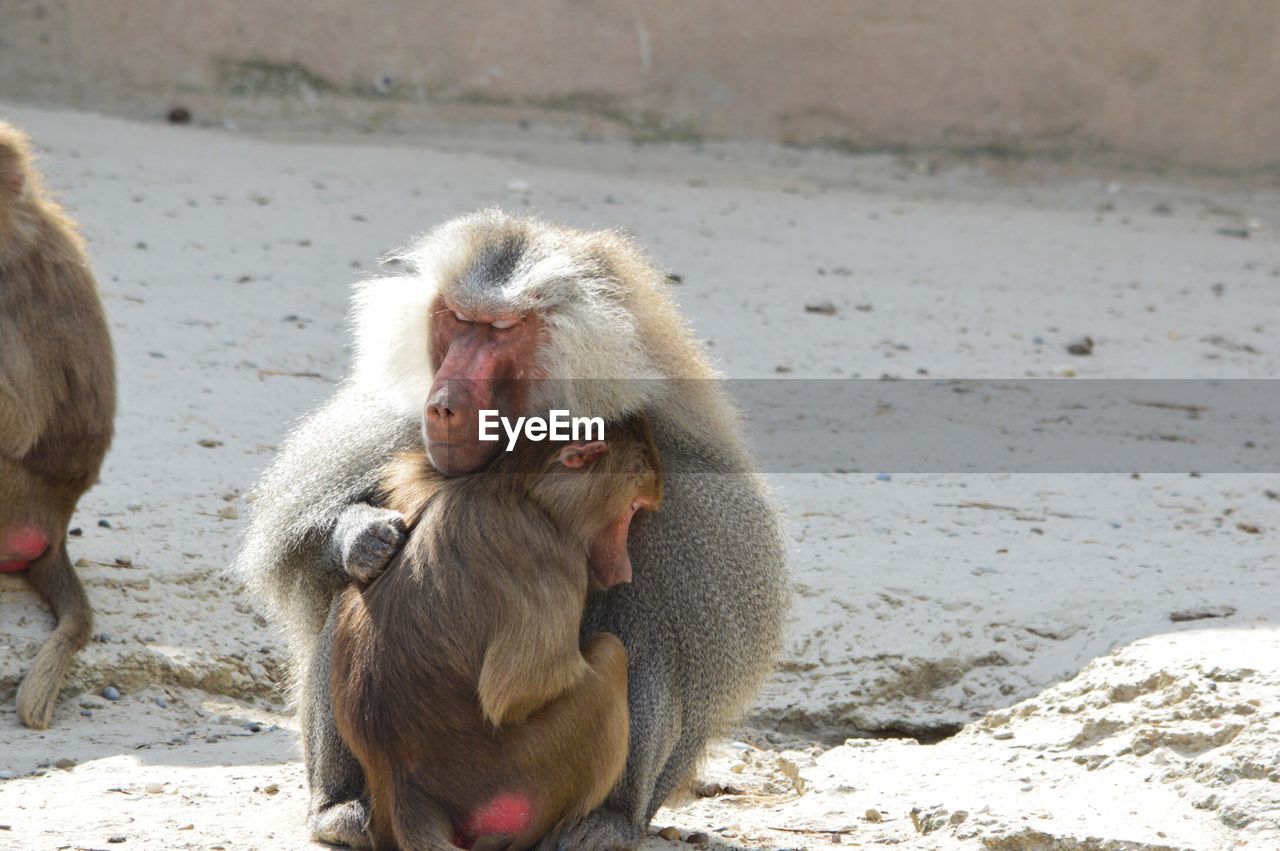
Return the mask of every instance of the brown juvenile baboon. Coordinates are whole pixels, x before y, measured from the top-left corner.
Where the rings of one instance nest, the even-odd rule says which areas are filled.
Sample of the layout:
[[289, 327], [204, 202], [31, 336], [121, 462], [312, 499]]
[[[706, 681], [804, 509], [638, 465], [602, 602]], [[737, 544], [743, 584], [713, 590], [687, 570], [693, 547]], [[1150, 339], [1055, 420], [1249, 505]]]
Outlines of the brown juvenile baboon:
[[68, 216], [43, 193], [24, 134], [0, 121], [0, 573], [22, 572], [48, 603], [58, 623], [31, 666], [17, 693], [19, 720], [36, 730], [49, 727], [60, 688], [73, 657], [89, 637], [92, 617], [87, 598], [65, 550], [67, 526], [80, 496], [94, 483], [112, 437], [115, 402], [113, 355], [105, 315], [80, 237]]
[[622, 521], [602, 533], [593, 546], [592, 563], [604, 572], [629, 550], [635, 579], [589, 596], [581, 633], [609, 632], [627, 646], [630, 725], [628, 768], [603, 805], [559, 833], [558, 841], [575, 851], [625, 851], [637, 847], [655, 810], [688, 778], [709, 739], [734, 720], [773, 664], [781, 639], [789, 593], [780, 516], [747, 448], [738, 413], [703, 348], [681, 315], [665, 277], [633, 244], [616, 233], [582, 231], [487, 210], [444, 223], [405, 254], [407, 275], [363, 282], [355, 302], [357, 359], [352, 374], [326, 403], [297, 426], [255, 489], [252, 519], [236, 568], [254, 596], [285, 626], [297, 674], [299, 714], [311, 800], [308, 826], [314, 839], [366, 847], [362, 770], [336, 731], [330, 703], [328, 622], [334, 597], [353, 581], [370, 579], [383, 571], [406, 537], [403, 517], [380, 503], [379, 472], [395, 453], [426, 448], [437, 470], [458, 477], [487, 469], [502, 445], [478, 440], [478, 411], [496, 410], [509, 419], [559, 409], [613, 423], [644, 413], [663, 462], [663, 510], [630, 529]]
[[363, 765], [372, 801], [372, 831], [377, 847], [449, 848], [451, 836], [468, 844], [527, 848], [563, 820], [580, 817], [600, 803], [622, 773], [628, 745], [626, 652], [615, 636], [599, 633], [579, 651], [579, 624], [588, 589], [626, 580], [626, 574], [593, 575], [588, 556], [601, 531], [661, 499], [657, 457], [645, 428], [613, 430], [609, 443], [546, 445], [527, 442], [499, 458], [483, 476], [449, 480], [438, 473], [420, 451], [392, 464], [386, 482], [387, 501], [415, 527], [396, 566], [365, 590], [349, 589], [340, 599], [333, 643], [334, 707], [339, 728]]
[[384, 485], [388, 505], [405, 517], [412, 530], [398, 560], [371, 585], [349, 587], [338, 599], [332, 646], [332, 701], [339, 731], [363, 766], [371, 804], [371, 836], [375, 849], [450, 849], [453, 843], [527, 849], [560, 823], [586, 815], [603, 801], [624, 770], [628, 743], [626, 651], [615, 635], [598, 633], [580, 651], [579, 628], [588, 588], [630, 578], [591, 576], [588, 551], [603, 529], [661, 501], [658, 458], [643, 420], [610, 430], [608, 442], [556, 444], [524, 441], [475, 477], [448, 479], [435, 470], [423, 451], [404, 455], [388, 468]]

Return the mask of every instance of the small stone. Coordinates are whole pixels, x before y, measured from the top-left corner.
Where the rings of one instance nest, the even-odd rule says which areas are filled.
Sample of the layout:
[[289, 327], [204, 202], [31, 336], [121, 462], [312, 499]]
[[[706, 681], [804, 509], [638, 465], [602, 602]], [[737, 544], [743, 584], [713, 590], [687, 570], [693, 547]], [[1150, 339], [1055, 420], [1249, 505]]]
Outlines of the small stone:
[[657, 836], [668, 841], [678, 841], [682, 838], [680, 832], [675, 826], [669, 826], [658, 831]]
[[867, 822], [874, 823], [879, 823], [883, 821], [883, 816], [877, 809], [871, 808], [864, 813], [864, 818]]
[[711, 840], [708, 834], [704, 832], [693, 832], [686, 837], [686, 843], [699, 847], [707, 847]]
[[83, 533], [82, 529], [78, 527], [73, 527], [68, 532], [69, 537], [81, 537]]
[[1087, 356], [1092, 354], [1094, 346], [1094, 339], [1088, 335], [1066, 346], [1068, 353], [1078, 356]]
[[252, 733], [259, 733], [262, 729], [262, 725], [258, 722], [254, 721], [250, 721], [244, 725], [246, 730]]
[[131, 558], [126, 556], [114, 558], [114, 562], [117, 566], [126, 567], [130, 567], [133, 563]]
[[0, 780], [8, 780], [16, 778], [18, 776], [17, 773], [11, 770], [0, 770]]
[[234, 505], [227, 505], [220, 508], [217, 513], [218, 517], [222, 519], [234, 520], [239, 518], [241, 516], [238, 508]]
[[144, 791], [148, 794], [160, 794], [164, 792], [165, 783], [153, 781], [151, 782], [147, 782], [144, 786]]
[[279, 788], [278, 784], [273, 783], [266, 786], [262, 789], [263, 793], [270, 795], [274, 795], [279, 792]]
[[119, 844], [127, 842], [127, 837], [120, 835], [115, 835], [108, 837], [106, 841], [110, 844]]
[[716, 781], [699, 784], [694, 791], [696, 797], [705, 798], [717, 797], [723, 793], [723, 787]]
[[106, 686], [102, 692], [102, 697], [109, 701], [117, 701], [120, 699], [121, 695], [120, 691], [114, 686]]
[[111, 525], [109, 521], [105, 519], [100, 519], [97, 523], [98, 526], [102, 528], [111, 528]]
[[206, 439], [201, 439], [196, 443], [205, 448], [217, 448], [223, 445], [222, 441], [210, 438], [204, 438]]
[[892, 480], [891, 474], [882, 472], [876, 474], [875, 479], [882, 482], [888, 482]]
[[805, 312], [813, 314], [828, 316], [834, 315], [838, 312], [838, 308], [831, 301], [818, 302], [820, 303], [806, 304], [804, 308]]
[[1250, 523], [1241, 522], [1237, 524], [1237, 529], [1246, 533], [1256, 535], [1261, 533], [1261, 529], [1258, 525]]
[[73, 760], [68, 758], [63, 758], [56, 760], [53, 764], [55, 768], [66, 771], [75, 767], [77, 763]]
[[194, 824], [187, 824], [176, 829], [182, 831], [187, 831], [194, 830]]
[[80, 710], [80, 715], [84, 717], [92, 717], [93, 713], [91, 710]]
[[992, 733], [992, 738], [996, 740], [1003, 741], [1014, 739], [1014, 733], [1010, 730], [998, 730]]
[[1210, 606], [1172, 612], [1169, 616], [1171, 622], [1185, 622], [1198, 620], [1230, 617], [1236, 613], [1236, 608], [1228, 605]]
[[185, 125], [190, 123], [192, 119], [192, 114], [190, 110], [183, 106], [173, 106], [168, 112], [166, 116], [168, 123], [176, 125]]
[[162, 696], [158, 696], [153, 700], [157, 706], [161, 708], [168, 708], [168, 704], [166, 699]]

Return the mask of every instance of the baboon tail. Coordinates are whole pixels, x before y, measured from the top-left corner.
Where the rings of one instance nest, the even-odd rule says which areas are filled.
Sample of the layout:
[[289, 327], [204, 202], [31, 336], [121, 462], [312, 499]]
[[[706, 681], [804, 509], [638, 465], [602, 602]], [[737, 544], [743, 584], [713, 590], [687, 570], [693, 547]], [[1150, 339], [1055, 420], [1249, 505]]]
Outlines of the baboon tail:
[[47, 602], [57, 621], [56, 627], [37, 655], [19, 689], [16, 704], [18, 715], [22, 723], [31, 729], [45, 729], [50, 725], [59, 692], [75, 655], [87, 643], [92, 627], [92, 613], [82, 585], [67, 556], [65, 536], [56, 546], [51, 546], [25, 573], [26, 577]]

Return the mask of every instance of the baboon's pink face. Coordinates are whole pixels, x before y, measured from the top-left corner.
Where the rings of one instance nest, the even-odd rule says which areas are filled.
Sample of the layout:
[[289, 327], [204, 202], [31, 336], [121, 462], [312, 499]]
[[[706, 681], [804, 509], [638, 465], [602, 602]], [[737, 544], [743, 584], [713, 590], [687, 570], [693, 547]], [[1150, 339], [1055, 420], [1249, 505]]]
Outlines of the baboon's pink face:
[[543, 321], [536, 315], [501, 314], [473, 315], [458, 311], [441, 296], [434, 304], [430, 319], [430, 359], [435, 372], [424, 415], [427, 450], [433, 465], [445, 475], [463, 475], [484, 468], [501, 448], [501, 443], [479, 440], [479, 410], [497, 410], [503, 418], [527, 415], [529, 381], [543, 377], [536, 368], [538, 349], [542, 339]]

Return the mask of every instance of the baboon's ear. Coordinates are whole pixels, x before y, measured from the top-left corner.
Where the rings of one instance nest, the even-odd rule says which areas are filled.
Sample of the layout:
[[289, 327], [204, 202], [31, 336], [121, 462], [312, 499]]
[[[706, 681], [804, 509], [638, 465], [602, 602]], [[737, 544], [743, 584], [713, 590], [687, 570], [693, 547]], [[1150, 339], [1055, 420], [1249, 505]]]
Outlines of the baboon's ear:
[[559, 456], [560, 463], [566, 467], [573, 469], [583, 468], [604, 456], [608, 451], [608, 444], [604, 441], [594, 441], [587, 443], [580, 443], [570, 444], [561, 449]]

